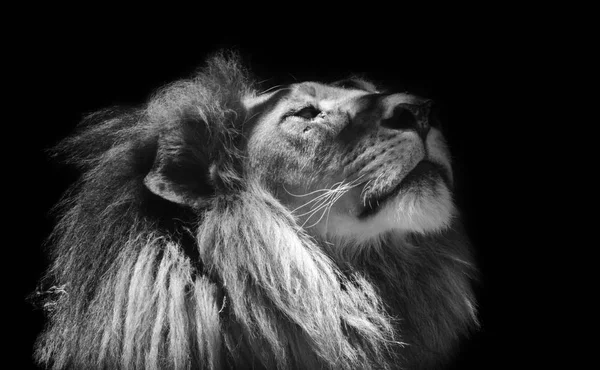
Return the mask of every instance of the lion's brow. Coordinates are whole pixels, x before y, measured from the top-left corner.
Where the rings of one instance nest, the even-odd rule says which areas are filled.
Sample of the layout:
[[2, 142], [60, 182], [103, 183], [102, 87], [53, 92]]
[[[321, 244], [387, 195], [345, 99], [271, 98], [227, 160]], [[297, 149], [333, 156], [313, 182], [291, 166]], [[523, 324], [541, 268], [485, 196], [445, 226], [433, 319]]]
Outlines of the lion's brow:
[[331, 86], [347, 88], [352, 88], [360, 90], [368, 91], [369, 92], [373, 92], [375, 87], [372, 83], [363, 79], [355, 77], [350, 77], [352, 78], [347, 78], [335, 81], [329, 85]]
[[270, 93], [271, 94], [266, 100], [261, 102], [256, 108], [259, 108], [262, 115], [268, 114], [275, 106], [279, 101], [285, 98], [292, 93], [293, 89], [288, 85]]

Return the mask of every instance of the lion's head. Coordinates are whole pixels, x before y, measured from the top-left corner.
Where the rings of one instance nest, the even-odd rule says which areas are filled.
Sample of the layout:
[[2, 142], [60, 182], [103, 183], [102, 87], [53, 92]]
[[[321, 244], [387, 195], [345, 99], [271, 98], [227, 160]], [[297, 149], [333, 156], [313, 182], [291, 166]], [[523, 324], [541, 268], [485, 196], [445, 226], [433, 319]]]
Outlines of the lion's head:
[[37, 360], [56, 368], [357, 368], [426, 368], [443, 364], [450, 358], [458, 339], [476, 324], [470, 278], [474, 271], [451, 197], [453, 178], [447, 146], [431, 115], [431, 101], [405, 93], [389, 93], [358, 77], [334, 83], [303, 82], [259, 92], [235, 57], [217, 55], [193, 79], [177, 82], [159, 91], [142, 110], [108, 111], [90, 116], [77, 134], [60, 144], [57, 151], [84, 171], [82, 179], [64, 199], [61, 218], [52, 239], [53, 264], [44, 280], [55, 287], [44, 305], [49, 308], [50, 323], [35, 348]]

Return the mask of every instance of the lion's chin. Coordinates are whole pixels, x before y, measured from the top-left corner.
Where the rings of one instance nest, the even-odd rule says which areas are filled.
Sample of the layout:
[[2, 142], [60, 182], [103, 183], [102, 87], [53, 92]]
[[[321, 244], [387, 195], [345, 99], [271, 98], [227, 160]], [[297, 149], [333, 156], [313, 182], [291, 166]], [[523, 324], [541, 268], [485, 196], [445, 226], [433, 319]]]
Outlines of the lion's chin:
[[374, 223], [386, 225], [389, 230], [394, 229], [424, 233], [438, 231], [448, 227], [453, 216], [454, 208], [450, 192], [444, 183], [440, 182], [426, 188], [418, 188], [405, 192], [401, 192], [388, 202], [381, 209], [374, 217]]
[[397, 201], [397, 199], [404, 197], [420, 197], [418, 196], [431, 197], [436, 196], [436, 187], [438, 183], [442, 181], [448, 186], [449, 182], [445, 169], [440, 165], [427, 160], [421, 161], [411, 170], [397, 182], [371, 188], [367, 190], [363, 196], [363, 207], [358, 215], [359, 219], [366, 219], [376, 214], [389, 202]]
[[415, 232], [424, 234], [440, 232], [449, 226], [453, 217], [455, 209], [452, 200], [451, 194], [445, 182], [438, 181], [427, 186], [417, 186], [397, 193], [381, 204], [367, 217], [345, 214], [332, 215], [326, 225], [318, 225], [319, 233], [331, 239], [360, 244], [366, 244], [377, 240], [390, 231], [405, 233]]

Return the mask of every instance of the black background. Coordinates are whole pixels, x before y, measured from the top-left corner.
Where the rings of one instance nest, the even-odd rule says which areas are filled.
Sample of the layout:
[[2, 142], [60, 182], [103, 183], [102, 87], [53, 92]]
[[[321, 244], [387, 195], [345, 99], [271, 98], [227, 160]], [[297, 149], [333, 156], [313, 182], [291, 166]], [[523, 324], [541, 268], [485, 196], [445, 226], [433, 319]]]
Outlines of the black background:
[[20, 200], [13, 221], [20, 240], [16, 258], [21, 274], [17, 299], [20, 316], [18, 354], [29, 365], [34, 338], [43, 326], [43, 315], [25, 302], [25, 296], [33, 290], [46, 263], [41, 245], [51, 230], [53, 221], [49, 211], [77, 175], [73, 170], [51, 161], [44, 151], [70, 132], [85, 114], [114, 105], [142, 105], [154, 90], [177, 79], [190, 76], [209, 54], [221, 48], [234, 48], [239, 50], [250, 69], [269, 85], [306, 80], [332, 80], [353, 73], [361, 73], [390, 87], [434, 99], [440, 106], [444, 128], [454, 159], [457, 182], [456, 200], [463, 213], [483, 277], [477, 289], [482, 329], [467, 342], [460, 358], [460, 368], [487, 369], [526, 363], [526, 356], [532, 354], [533, 329], [523, 324], [522, 317], [531, 314], [523, 300], [531, 296], [521, 288], [528, 283], [521, 267], [530, 252], [524, 238], [515, 238], [513, 230], [523, 223], [531, 206], [519, 196], [513, 180], [526, 170], [520, 165], [522, 148], [511, 119], [516, 110], [510, 105], [517, 85], [527, 78], [529, 69], [524, 46], [496, 27], [486, 27], [486, 18], [468, 24], [462, 19], [439, 26], [418, 28], [392, 23], [385, 29], [375, 26], [363, 27], [346, 17], [345, 25], [307, 32], [305, 28], [263, 24], [225, 33], [221, 28], [202, 23], [168, 28], [160, 22], [142, 27], [116, 27], [108, 21], [89, 24], [85, 18], [75, 24], [42, 22], [34, 25], [35, 35], [19, 45], [16, 58], [19, 84], [13, 92], [14, 110], [18, 112], [16, 140], [5, 144], [19, 161], [10, 170], [20, 178], [15, 190]]

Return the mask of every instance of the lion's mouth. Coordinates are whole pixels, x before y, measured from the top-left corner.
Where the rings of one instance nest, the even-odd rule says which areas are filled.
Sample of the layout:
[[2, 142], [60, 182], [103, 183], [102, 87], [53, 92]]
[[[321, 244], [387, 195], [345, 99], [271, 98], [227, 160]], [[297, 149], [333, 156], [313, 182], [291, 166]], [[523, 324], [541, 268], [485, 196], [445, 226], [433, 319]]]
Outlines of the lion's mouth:
[[389, 191], [375, 194], [367, 194], [364, 200], [364, 208], [357, 218], [366, 218], [375, 214], [390, 200], [402, 192], [415, 187], [434, 184], [441, 179], [448, 185], [449, 181], [447, 171], [440, 165], [427, 160], [422, 160], [396, 185], [389, 188]]

